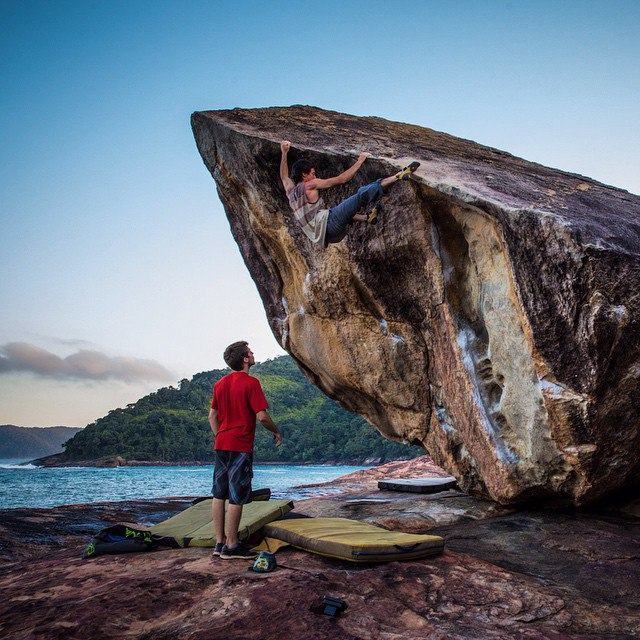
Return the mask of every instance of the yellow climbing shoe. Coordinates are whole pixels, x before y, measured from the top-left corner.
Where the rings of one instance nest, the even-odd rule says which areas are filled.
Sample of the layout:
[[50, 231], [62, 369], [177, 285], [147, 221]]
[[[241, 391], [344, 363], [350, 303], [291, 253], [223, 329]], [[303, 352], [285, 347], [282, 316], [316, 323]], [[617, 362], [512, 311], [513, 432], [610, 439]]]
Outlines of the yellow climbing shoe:
[[395, 175], [398, 180], [409, 180], [414, 171], [420, 166], [420, 162], [414, 161], [404, 168], [404, 169]]

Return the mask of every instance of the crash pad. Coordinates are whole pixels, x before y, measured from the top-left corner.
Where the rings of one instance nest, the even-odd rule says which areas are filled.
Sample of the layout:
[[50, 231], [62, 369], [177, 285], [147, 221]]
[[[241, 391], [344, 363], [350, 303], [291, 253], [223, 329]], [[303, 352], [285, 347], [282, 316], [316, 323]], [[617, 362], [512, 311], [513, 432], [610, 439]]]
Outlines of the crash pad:
[[435, 493], [450, 489], [457, 488], [457, 481], [453, 476], [443, 478], [435, 477], [429, 477], [402, 479], [396, 479], [382, 480], [378, 481], [378, 490], [385, 490], [418, 493]]
[[263, 530], [265, 536], [286, 542], [295, 547], [325, 556], [356, 562], [386, 562], [415, 559], [435, 555], [444, 549], [444, 540], [440, 536], [411, 534], [386, 530], [371, 524], [344, 518], [302, 518], [280, 520], [266, 524]]
[[[214, 547], [216, 539], [211, 510], [212, 506], [212, 499], [203, 500], [170, 518], [149, 528], [152, 534], [160, 536], [174, 538], [180, 547]], [[263, 501], [252, 502], [244, 506], [239, 527], [239, 539], [244, 540], [257, 531], [267, 523], [279, 518], [293, 509], [293, 502], [285, 500]]]

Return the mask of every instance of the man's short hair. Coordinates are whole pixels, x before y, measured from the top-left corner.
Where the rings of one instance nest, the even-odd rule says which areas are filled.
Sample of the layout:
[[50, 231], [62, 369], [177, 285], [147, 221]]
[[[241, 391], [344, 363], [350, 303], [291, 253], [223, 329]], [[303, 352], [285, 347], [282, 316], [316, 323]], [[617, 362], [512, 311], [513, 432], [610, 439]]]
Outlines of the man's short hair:
[[294, 183], [297, 184], [302, 180], [302, 175], [310, 172], [314, 167], [314, 166], [309, 160], [305, 159], [300, 159], [295, 162], [292, 166], [291, 171], [291, 178]]
[[239, 341], [231, 344], [225, 349], [223, 357], [226, 364], [234, 371], [241, 371], [243, 368], [243, 360], [246, 355], [247, 357], [248, 349], [248, 341]]

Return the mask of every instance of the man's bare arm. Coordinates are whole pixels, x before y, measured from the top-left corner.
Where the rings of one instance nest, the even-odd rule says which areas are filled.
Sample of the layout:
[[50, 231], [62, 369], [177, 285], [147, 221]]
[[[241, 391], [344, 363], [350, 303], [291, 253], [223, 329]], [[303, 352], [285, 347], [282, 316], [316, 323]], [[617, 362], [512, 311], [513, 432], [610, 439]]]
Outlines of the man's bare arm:
[[257, 419], [259, 420], [263, 427], [270, 431], [273, 435], [276, 447], [279, 447], [282, 443], [282, 435], [278, 428], [273, 421], [269, 415], [266, 411], [261, 411], [256, 414]]
[[295, 186], [293, 182], [289, 177], [288, 168], [287, 155], [290, 148], [290, 141], [282, 141], [281, 146], [280, 176], [287, 195], [288, 196], [291, 191]]
[[218, 424], [218, 411], [214, 408], [210, 409], [208, 418], [211, 429], [215, 437], [217, 434], [219, 425]]
[[325, 189], [334, 186], [346, 183], [352, 178], [369, 155], [371, 154], [364, 152], [359, 155], [358, 160], [348, 169], [337, 176], [326, 179], [322, 179], [316, 178], [307, 182], [305, 186], [309, 189]]

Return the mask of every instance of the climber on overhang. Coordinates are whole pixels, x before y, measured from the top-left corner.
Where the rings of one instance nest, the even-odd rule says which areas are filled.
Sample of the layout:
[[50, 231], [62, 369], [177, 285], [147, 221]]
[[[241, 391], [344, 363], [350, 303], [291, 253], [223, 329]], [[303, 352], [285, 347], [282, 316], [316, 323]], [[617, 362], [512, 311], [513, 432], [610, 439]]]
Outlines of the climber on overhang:
[[326, 208], [318, 191], [348, 182], [355, 174], [370, 154], [362, 152], [355, 163], [348, 169], [336, 176], [325, 179], [317, 178], [314, 164], [305, 159], [298, 160], [292, 165], [290, 178], [288, 168], [287, 155], [291, 145], [290, 141], [282, 141], [281, 148], [280, 176], [296, 220], [300, 223], [304, 232], [313, 242], [327, 244], [340, 242], [346, 235], [348, 225], [355, 221], [367, 222], [374, 225], [377, 221], [377, 210], [375, 206], [370, 215], [358, 213], [361, 208], [380, 199], [388, 186], [400, 180], [408, 180], [421, 163], [413, 162], [401, 171], [391, 176], [381, 179], [362, 187], [353, 195], [330, 209]]

